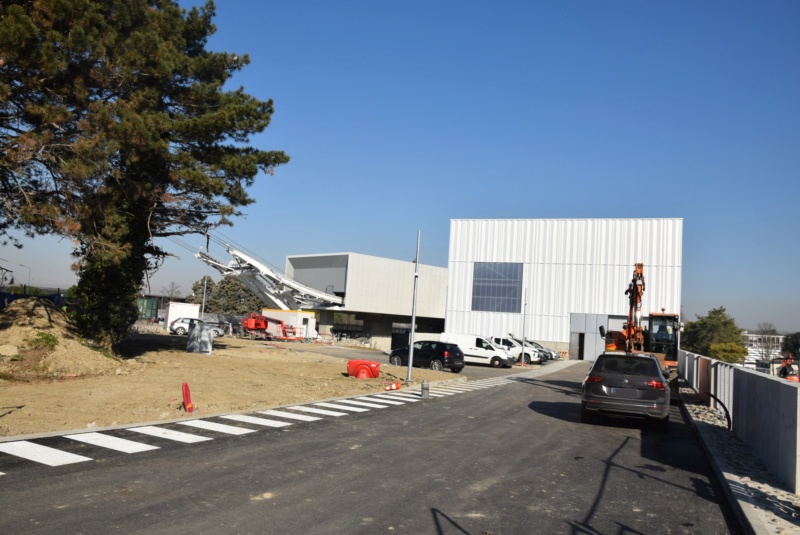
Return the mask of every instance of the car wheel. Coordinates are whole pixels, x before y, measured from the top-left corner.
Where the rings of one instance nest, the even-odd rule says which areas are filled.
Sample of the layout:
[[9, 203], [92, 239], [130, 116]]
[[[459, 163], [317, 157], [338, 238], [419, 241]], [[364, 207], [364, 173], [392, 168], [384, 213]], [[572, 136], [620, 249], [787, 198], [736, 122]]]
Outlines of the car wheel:
[[495, 368], [499, 368], [503, 366], [503, 361], [498, 357], [493, 357], [490, 363], [491, 367]]
[[175, 333], [179, 335], [183, 335], [187, 332], [185, 328], [181, 327], [179, 327], [175, 329]]
[[389, 364], [395, 366], [400, 366], [401, 364], [401, 360], [399, 356], [395, 355], [391, 356], [390, 355]]
[[436, 371], [442, 371], [444, 367], [442, 361], [437, 359], [433, 359], [435, 360], [432, 360], [430, 365], [430, 369]]
[[526, 354], [524, 354], [522, 360], [524, 365], [530, 365], [531, 363], [531, 359], [530, 355]]
[[459, 368], [451, 368], [451, 371], [454, 373], [461, 373], [463, 371], [463, 367]]
[[595, 419], [595, 415], [590, 412], [584, 408], [582, 406], [580, 415], [582, 424], [583, 423], [590, 424], [594, 423]]

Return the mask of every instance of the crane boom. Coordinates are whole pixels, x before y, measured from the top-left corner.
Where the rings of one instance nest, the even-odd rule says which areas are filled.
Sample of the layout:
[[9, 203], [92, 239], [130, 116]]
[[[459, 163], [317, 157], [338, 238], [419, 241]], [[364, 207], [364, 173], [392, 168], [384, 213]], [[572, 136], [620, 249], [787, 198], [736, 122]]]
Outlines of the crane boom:
[[223, 263], [210, 255], [207, 251], [201, 250], [195, 254], [196, 257], [225, 276], [235, 276], [251, 290], [269, 307], [284, 310], [312, 309], [319, 308], [331, 309], [343, 306], [344, 302], [342, 297], [330, 294], [305, 285], [271, 269], [262, 262], [245, 253], [226, 245], [227, 252], [234, 258], [227, 263]]

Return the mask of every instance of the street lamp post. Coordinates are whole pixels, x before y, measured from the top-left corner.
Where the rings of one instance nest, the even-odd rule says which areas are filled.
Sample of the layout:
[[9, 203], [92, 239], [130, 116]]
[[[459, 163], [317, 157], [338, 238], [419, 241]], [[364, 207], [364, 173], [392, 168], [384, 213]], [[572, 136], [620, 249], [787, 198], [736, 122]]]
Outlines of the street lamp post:
[[418, 231], [417, 242], [416, 255], [415, 259], [413, 291], [412, 309], [411, 332], [409, 342], [409, 351], [408, 370], [406, 382], [411, 382], [412, 378], [412, 372], [414, 351], [414, 347], [413, 347], [415, 335], [416, 312], [417, 290], [417, 284], [419, 276], [419, 262], [420, 240], [420, 231]]

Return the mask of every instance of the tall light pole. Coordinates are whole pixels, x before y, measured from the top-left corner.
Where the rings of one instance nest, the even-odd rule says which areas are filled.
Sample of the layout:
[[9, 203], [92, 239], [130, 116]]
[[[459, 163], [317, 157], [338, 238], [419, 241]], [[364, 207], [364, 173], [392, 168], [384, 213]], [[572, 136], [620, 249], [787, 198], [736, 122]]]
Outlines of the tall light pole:
[[419, 263], [420, 237], [420, 231], [418, 231], [417, 245], [415, 261], [413, 291], [412, 312], [411, 327], [411, 331], [409, 343], [409, 358], [408, 365], [407, 382], [411, 382], [412, 378], [413, 354], [414, 349], [413, 347], [415, 335], [416, 312], [417, 290], [417, 284], [419, 275], [419, 271], [418, 267]]
[[31, 268], [25, 265], [21, 264], [18, 264], [22, 267], [23, 267], [27, 268], [29, 272], [28, 277], [28, 286], [30, 286], [31, 274]]

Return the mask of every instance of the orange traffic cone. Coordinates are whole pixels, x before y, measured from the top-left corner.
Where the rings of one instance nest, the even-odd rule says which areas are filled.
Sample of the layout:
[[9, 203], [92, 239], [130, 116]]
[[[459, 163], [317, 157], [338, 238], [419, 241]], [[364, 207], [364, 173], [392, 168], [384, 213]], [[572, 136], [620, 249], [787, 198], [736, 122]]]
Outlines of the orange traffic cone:
[[392, 390], [397, 390], [400, 388], [401, 384], [398, 380], [398, 382], [390, 383], [383, 389], [387, 391]]
[[192, 413], [194, 408], [191, 400], [191, 396], [189, 386], [185, 381], [182, 385], [183, 403], [183, 407], [187, 412]]

